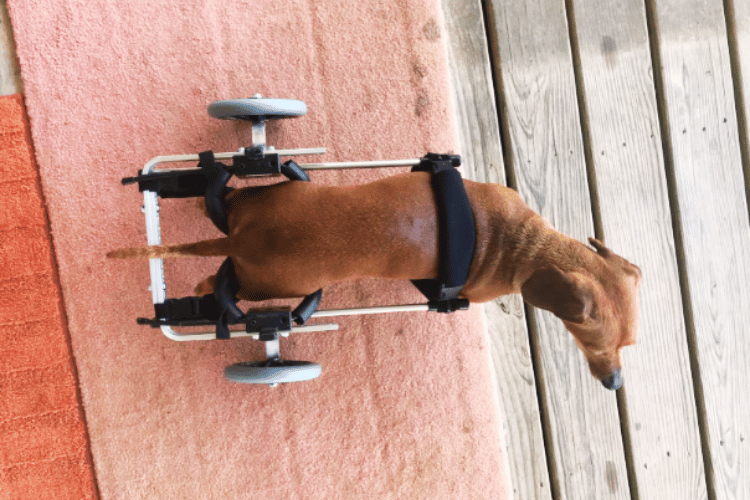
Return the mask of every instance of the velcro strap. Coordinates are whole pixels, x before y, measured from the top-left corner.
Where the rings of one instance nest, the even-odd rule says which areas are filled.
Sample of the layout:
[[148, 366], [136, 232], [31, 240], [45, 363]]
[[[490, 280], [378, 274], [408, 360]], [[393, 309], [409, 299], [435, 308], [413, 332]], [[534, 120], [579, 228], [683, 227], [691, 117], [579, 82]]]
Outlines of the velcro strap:
[[435, 196], [438, 216], [439, 259], [437, 280], [413, 280], [414, 285], [430, 300], [448, 300], [456, 298], [466, 282], [473, 257], [476, 233], [473, 212], [461, 175], [454, 167], [461, 163], [459, 157], [428, 154], [413, 171], [432, 171], [432, 185]]
[[225, 169], [223, 165], [215, 161], [213, 152], [206, 151], [199, 154], [200, 161], [199, 165], [205, 174], [208, 180], [205, 193], [205, 199], [206, 209], [211, 220], [224, 234], [228, 234], [228, 219], [223, 204], [224, 197], [226, 193], [227, 184], [233, 175]]
[[219, 309], [216, 301], [213, 295], [207, 295], [200, 297], [194, 296], [177, 299], [169, 299], [162, 303], [154, 304], [156, 317], [160, 319], [171, 320], [182, 320], [203, 319], [216, 320], [219, 316]]

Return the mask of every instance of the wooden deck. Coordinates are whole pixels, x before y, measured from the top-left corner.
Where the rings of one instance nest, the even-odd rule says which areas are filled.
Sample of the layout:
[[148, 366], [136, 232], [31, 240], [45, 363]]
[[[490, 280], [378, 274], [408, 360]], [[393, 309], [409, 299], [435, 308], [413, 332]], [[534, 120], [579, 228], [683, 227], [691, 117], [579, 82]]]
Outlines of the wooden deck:
[[750, 375], [750, 232], [747, 197], [750, 173], [746, 103], [750, 98], [750, 2], [741, 0], [443, 0], [461, 147], [469, 177], [509, 184], [561, 231], [583, 241], [594, 234], [643, 269], [645, 278], [641, 293], [641, 327], [638, 345], [624, 350], [624, 388], [615, 395], [603, 389], [589, 374], [586, 363], [561, 323], [546, 313], [525, 309], [519, 297], [503, 298], [485, 307], [499, 400], [506, 417], [503, 429], [515, 499], [750, 499], [750, 400], [745, 384]]

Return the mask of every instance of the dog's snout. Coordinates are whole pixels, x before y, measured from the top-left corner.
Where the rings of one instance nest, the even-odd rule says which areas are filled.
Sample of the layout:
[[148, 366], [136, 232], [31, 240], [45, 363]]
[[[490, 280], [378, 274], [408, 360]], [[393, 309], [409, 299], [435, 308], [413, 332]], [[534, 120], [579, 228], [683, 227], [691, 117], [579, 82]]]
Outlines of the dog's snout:
[[623, 381], [621, 373], [621, 370], [618, 369], [606, 378], [602, 379], [602, 383], [604, 387], [610, 390], [617, 390], [621, 388]]

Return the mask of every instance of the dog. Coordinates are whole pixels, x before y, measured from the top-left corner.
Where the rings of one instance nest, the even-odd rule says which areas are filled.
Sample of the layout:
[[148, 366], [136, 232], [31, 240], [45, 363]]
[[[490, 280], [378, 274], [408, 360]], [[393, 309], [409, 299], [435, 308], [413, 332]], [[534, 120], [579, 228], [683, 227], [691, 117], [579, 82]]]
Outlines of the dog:
[[[237, 297], [248, 301], [302, 297], [337, 282], [362, 278], [409, 279], [435, 279], [438, 274], [438, 232], [437, 209], [429, 172], [416, 172], [392, 176], [360, 186], [338, 187], [297, 181], [233, 190], [225, 199], [229, 230], [227, 237], [186, 244], [153, 246], [110, 251], [109, 258], [161, 258], [183, 256], [230, 256], [240, 287]], [[474, 213], [476, 241], [468, 278], [459, 296], [475, 303], [487, 302], [501, 295], [520, 293], [529, 305], [550, 311], [561, 319], [587, 360], [591, 373], [609, 389], [617, 389], [622, 385], [620, 348], [636, 343], [638, 326], [638, 292], [642, 270], [608, 249], [601, 241], [590, 238], [591, 248], [556, 231], [548, 221], [529, 208], [515, 191], [506, 187], [463, 180]], [[212, 293], [213, 275], [196, 286], [196, 294]]]

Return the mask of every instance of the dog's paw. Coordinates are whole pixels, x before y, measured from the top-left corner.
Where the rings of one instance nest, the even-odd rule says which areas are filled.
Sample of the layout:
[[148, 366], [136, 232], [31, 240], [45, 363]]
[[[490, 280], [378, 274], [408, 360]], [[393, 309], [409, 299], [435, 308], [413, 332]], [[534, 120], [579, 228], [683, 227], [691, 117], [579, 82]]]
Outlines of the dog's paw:
[[207, 278], [199, 283], [195, 288], [193, 293], [197, 296], [211, 294], [214, 292], [214, 288], [215, 274]]
[[207, 210], [205, 200], [203, 197], [200, 197], [196, 199], [195, 204], [196, 208], [203, 214], [208, 218], [210, 218], [210, 217]]

